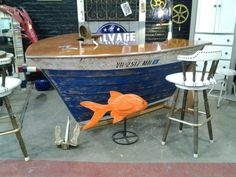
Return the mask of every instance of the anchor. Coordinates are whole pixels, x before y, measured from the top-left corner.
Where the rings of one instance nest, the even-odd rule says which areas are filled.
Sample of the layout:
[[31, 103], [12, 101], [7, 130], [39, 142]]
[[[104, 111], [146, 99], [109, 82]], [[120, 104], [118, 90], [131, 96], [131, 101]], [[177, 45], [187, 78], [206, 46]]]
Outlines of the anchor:
[[76, 123], [75, 127], [73, 131], [73, 135], [71, 139], [70, 138], [70, 133], [71, 123], [70, 116], [68, 116], [67, 121], [65, 133], [65, 136], [64, 141], [61, 137], [61, 127], [57, 125], [55, 128], [55, 144], [60, 148], [64, 150], [66, 150], [70, 149], [70, 146], [74, 147], [78, 146], [78, 138], [80, 134], [80, 127], [79, 123]]

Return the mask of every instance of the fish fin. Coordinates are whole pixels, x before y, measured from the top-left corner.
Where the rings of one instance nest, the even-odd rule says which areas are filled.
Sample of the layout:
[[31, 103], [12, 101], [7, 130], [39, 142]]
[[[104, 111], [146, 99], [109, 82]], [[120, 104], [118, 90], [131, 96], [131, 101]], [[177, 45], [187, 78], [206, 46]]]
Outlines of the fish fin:
[[104, 116], [107, 111], [109, 111], [109, 106], [96, 103], [88, 101], [85, 101], [80, 103], [81, 105], [94, 111], [94, 113], [92, 117], [89, 121], [83, 128], [82, 130], [85, 130], [91, 128], [96, 124], [98, 123], [100, 119]]
[[84, 126], [82, 130], [86, 130], [93, 127], [94, 126], [98, 123], [100, 119], [104, 116], [107, 111], [105, 108], [104, 110], [100, 110], [95, 112], [94, 113], [92, 117], [88, 123]]
[[108, 100], [108, 104], [112, 102], [118, 97], [124, 94], [121, 93], [116, 91], [110, 91], [110, 98]]
[[120, 115], [116, 112], [111, 112], [111, 116], [113, 117], [113, 122], [112, 123], [114, 124], [120, 121], [121, 121], [126, 117], [124, 115]]
[[103, 108], [107, 106], [105, 105], [103, 105], [98, 103], [87, 101], [82, 101], [84, 102], [80, 102], [80, 106], [81, 105], [89, 109], [90, 109], [95, 112], [95, 111], [99, 109], [103, 109]]

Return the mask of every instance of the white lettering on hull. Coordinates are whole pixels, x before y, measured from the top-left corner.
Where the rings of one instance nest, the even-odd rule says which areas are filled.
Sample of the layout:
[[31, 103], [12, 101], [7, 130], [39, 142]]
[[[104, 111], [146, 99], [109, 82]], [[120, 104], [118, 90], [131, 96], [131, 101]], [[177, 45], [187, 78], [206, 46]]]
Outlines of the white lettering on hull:
[[159, 61], [160, 60], [155, 59], [153, 60], [149, 60], [139, 61], [135, 61], [121, 62], [117, 62], [116, 67], [117, 68], [131, 68], [142, 67], [146, 66], [157, 65]]

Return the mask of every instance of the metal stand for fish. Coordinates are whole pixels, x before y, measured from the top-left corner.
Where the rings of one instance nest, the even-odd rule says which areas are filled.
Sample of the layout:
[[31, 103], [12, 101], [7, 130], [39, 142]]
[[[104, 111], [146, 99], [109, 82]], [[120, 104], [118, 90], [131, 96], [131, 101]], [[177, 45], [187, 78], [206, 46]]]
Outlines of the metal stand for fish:
[[119, 131], [113, 134], [112, 136], [112, 140], [116, 143], [122, 145], [130, 145], [136, 143], [139, 139], [138, 135], [136, 133], [129, 131], [127, 131], [126, 124], [126, 119], [128, 118], [125, 118], [124, 121], [124, 129], [123, 131]]
[[56, 145], [64, 150], [66, 150], [70, 149], [70, 146], [76, 147], [78, 144], [78, 138], [80, 134], [80, 127], [79, 123], [77, 123], [74, 129], [72, 138], [69, 140], [70, 129], [71, 123], [69, 115], [68, 117], [66, 127], [65, 136], [65, 138], [64, 141], [61, 137], [61, 128], [60, 126], [56, 126], [55, 129], [55, 143]]

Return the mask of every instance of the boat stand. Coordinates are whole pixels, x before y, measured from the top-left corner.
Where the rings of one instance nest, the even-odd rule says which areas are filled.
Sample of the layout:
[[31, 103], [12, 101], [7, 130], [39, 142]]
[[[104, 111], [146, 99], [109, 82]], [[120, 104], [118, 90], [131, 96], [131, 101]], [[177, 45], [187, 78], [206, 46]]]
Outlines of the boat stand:
[[127, 131], [126, 124], [127, 118], [125, 118], [124, 121], [124, 130], [120, 131], [117, 132], [112, 135], [112, 140], [116, 143], [122, 145], [130, 145], [136, 143], [139, 139], [138, 135], [136, 133], [129, 131]]

